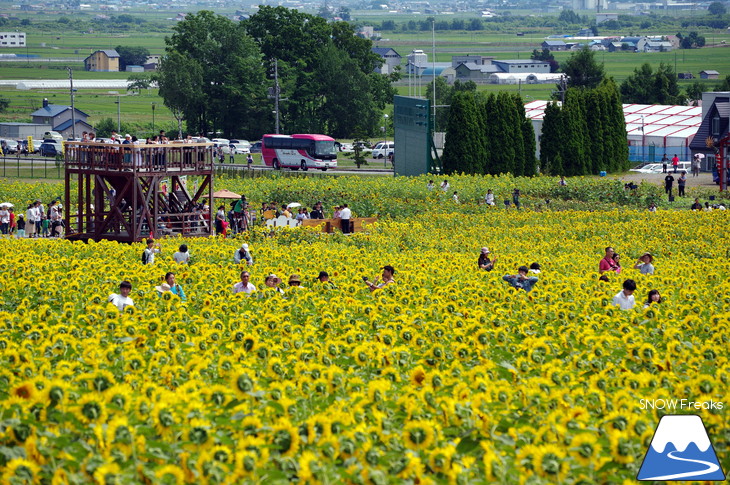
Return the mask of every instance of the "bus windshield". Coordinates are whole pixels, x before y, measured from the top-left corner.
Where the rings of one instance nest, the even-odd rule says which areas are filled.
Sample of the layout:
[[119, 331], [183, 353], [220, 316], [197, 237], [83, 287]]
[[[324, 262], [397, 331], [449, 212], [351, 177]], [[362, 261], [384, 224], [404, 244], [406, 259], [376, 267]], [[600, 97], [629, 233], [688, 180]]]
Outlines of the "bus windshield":
[[336, 147], [335, 149], [334, 141], [330, 140], [323, 140], [321, 141], [315, 141], [315, 152], [317, 157], [323, 158], [329, 158], [331, 159], [336, 158], [337, 152]]

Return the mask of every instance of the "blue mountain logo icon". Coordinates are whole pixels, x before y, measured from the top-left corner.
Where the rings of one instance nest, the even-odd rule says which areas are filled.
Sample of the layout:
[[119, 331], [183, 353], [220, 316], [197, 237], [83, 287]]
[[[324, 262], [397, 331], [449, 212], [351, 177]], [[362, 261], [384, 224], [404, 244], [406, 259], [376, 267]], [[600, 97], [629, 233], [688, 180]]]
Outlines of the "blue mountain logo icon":
[[662, 417], [658, 425], [637, 477], [638, 481], [666, 481], [670, 480], [687, 481], [697, 480], [706, 481], [724, 481], [725, 477], [701, 417], [697, 415], [667, 415]]

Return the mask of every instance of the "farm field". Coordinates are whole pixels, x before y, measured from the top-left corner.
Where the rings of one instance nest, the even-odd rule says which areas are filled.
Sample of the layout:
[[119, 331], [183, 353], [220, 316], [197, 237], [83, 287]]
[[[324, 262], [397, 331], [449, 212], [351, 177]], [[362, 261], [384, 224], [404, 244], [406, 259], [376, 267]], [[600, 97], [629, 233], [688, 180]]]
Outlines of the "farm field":
[[[554, 178], [450, 177], [452, 189], [468, 195], [492, 187], [500, 200], [515, 186], [523, 188], [530, 210], [518, 211], [452, 203], [447, 195], [425, 189], [426, 177], [390, 180], [352, 178], [320, 179], [220, 180], [218, 186], [245, 193], [255, 208], [263, 201], [324, 201], [328, 213], [334, 201], [351, 201], [356, 215], [387, 214], [367, 232], [348, 237], [285, 229], [271, 236], [257, 229], [238, 239], [162, 239], [162, 252], [153, 266], [140, 265], [141, 245], [0, 238], [0, 481], [7, 483], [293, 483], [628, 483], [635, 478], [660, 417], [670, 411], [646, 408], [646, 400], [681, 398], [704, 403], [726, 403], [724, 408], [673, 411], [701, 415], [723, 470], [730, 468], [727, 380], [730, 376], [727, 347], [730, 307], [726, 237], [716, 228], [728, 225], [728, 211], [699, 212], [664, 210], [654, 213], [629, 208], [619, 182], [576, 178], [557, 190]], [[230, 295], [242, 269], [251, 271], [251, 282], [261, 290], [265, 274], [301, 275], [303, 288], [287, 288], [283, 297], [270, 288], [250, 296]], [[0, 199], [23, 202], [54, 197], [61, 185], [0, 184]], [[500, 277], [534, 261], [542, 264], [538, 283], [530, 293], [512, 289]], [[580, 201], [584, 210], [538, 211], [533, 202], [554, 190]], [[608, 244], [623, 255], [623, 272], [599, 282], [596, 266]], [[625, 278], [637, 280], [636, 309], [621, 312], [610, 303]], [[105, 301], [123, 279], [132, 282], [134, 305], [121, 313]], [[396, 284], [370, 293], [360, 277], [374, 278], [385, 263], [396, 267]], [[155, 291], [166, 271], [175, 271], [187, 300]], [[654, 254], [655, 275], [641, 275], [630, 266], [645, 250]], [[233, 253], [243, 241], [249, 244], [256, 264], [242, 268], [233, 263]], [[476, 259], [482, 245], [498, 257], [494, 272], [477, 270]], [[193, 264], [178, 266], [170, 258], [182, 242], [189, 246]], [[326, 288], [313, 279], [321, 270], [328, 271], [337, 288]], [[643, 309], [648, 290], [659, 289], [664, 301]], [[638, 198], [650, 197], [652, 189], [641, 185]]]

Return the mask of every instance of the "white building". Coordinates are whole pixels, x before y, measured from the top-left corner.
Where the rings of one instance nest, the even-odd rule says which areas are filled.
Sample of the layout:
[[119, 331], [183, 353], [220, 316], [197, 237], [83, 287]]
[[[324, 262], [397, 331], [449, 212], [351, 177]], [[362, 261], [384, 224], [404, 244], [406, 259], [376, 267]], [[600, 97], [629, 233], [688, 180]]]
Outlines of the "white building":
[[26, 47], [26, 36], [25, 32], [0, 32], [0, 47], [5, 48], [9, 48]]

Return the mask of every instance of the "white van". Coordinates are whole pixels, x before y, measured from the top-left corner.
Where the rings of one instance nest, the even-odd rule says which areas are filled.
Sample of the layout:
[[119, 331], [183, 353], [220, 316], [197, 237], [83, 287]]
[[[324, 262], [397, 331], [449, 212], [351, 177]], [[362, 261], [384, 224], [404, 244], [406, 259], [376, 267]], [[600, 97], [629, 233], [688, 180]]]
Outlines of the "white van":
[[389, 156], [394, 153], [394, 142], [379, 142], [375, 147], [372, 152], [373, 158], [381, 159]]

